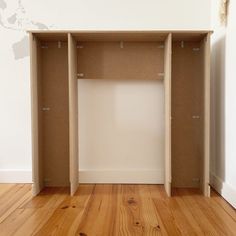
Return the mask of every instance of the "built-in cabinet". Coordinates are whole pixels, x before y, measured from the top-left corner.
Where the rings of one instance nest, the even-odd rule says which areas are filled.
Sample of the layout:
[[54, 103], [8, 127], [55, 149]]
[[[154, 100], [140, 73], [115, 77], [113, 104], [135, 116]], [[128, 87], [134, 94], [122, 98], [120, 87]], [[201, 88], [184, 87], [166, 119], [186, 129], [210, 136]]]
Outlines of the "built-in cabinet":
[[31, 67], [32, 119], [33, 167], [33, 194], [37, 195], [45, 186], [68, 186], [72, 196], [76, 191], [79, 184], [78, 174], [79, 170], [78, 163], [78, 90], [77, 79], [138, 80], [163, 80], [165, 91], [165, 179], [164, 184], [167, 195], [171, 196], [172, 188], [199, 188], [205, 196], [209, 196], [209, 168], [210, 118], [210, 36], [211, 32], [205, 31], [99, 31], [95, 32], [87, 31], [30, 31]]

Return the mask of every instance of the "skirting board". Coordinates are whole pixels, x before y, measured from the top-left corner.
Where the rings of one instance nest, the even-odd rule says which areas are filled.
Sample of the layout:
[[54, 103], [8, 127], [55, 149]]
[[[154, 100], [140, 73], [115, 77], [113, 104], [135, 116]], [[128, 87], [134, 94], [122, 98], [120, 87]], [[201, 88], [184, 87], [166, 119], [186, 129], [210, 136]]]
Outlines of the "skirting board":
[[0, 183], [32, 183], [32, 172], [31, 170], [27, 170], [11, 169], [0, 169]]
[[236, 189], [235, 189], [227, 183], [222, 180], [222, 179], [215, 175], [216, 174], [211, 173], [210, 178], [210, 183], [213, 188], [228, 202], [235, 208], [236, 208]]
[[[79, 175], [79, 183], [108, 183], [141, 184], [164, 184], [164, 170], [117, 170], [80, 170]], [[0, 169], [0, 183], [32, 183], [32, 174], [31, 170], [6, 169]]]
[[79, 182], [82, 183], [111, 183], [130, 184], [163, 184], [164, 182], [164, 170], [80, 170], [79, 175]]

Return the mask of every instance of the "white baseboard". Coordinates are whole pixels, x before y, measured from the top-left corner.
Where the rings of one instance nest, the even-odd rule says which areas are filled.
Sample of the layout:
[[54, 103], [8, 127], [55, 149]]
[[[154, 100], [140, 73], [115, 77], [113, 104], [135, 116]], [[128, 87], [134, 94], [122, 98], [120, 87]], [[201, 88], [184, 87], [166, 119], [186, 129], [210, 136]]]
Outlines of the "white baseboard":
[[162, 170], [80, 170], [79, 175], [79, 182], [82, 183], [109, 183], [138, 184], [163, 184], [164, 182], [164, 171]]
[[32, 172], [31, 170], [27, 170], [11, 169], [0, 169], [0, 183], [32, 183]]
[[[79, 170], [79, 183], [116, 183], [133, 184], [164, 184], [164, 170], [155, 170]], [[32, 170], [7, 169], [0, 169], [0, 183], [32, 183]]]
[[213, 188], [228, 202], [235, 208], [236, 208], [236, 189], [235, 189], [227, 183], [222, 180], [222, 179], [215, 175], [216, 174], [211, 173], [210, 178], [210, 183]]

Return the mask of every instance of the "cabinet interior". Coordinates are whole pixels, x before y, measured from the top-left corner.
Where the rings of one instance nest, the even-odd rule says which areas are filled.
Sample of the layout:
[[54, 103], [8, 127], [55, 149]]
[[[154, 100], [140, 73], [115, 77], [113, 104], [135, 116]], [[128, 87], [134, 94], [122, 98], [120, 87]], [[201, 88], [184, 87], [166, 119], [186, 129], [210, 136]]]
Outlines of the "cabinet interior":
[[31, 65], [33, 152], [33, 176], [36, 194], [45, 186], [70, 186], [72, 182], [79, 182], [77, 175], [79, 170], [75, 160], [79, 158], [77, 153], [78, 147], [78, 134], [73, 130], [77, 129], [78, 117], [77, 101], [78, 96], [77, 79], [138, 80], [163, 80], [165, 87], [166, 124], [165, 187], [168, 183], [172, 188], [184, 187], [199, 188], [205, 193], [208, 182], [209, 168], [208, 164], [209, 158], [209, 90], [208, 86], [209, 74], [209, 32], [163, 32], [159, 31], [139, 32], [30, 32], [31, 48]]

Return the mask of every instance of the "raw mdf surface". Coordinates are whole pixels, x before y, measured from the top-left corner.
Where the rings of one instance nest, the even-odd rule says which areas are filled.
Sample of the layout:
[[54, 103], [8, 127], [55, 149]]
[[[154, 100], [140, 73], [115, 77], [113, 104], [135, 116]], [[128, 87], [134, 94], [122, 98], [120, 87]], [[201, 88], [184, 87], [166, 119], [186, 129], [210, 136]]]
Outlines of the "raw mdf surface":
[[42, 100], [42, 106], [40, 110], [42, 114], [42, 148], [44, 179], [45, 186], [65, 186], [69, 185], [69, 124], [68, 81], [68, 49], [67, 43], [61, 43], [60, 45], [56, 42], [43, 42], [41, 45], [41, 78], [42, 88], [41, 92]]
[[31, 79], [31, 93], [32, 125], [32, 164], [33, 164], [32, 168], [33, 190], [34, 195], [38, 194], [43, 187], [43, 175], [42, 152], [42, 127], [41, 104], [41, 68], [41, 49], [39, 40], [30, 33], [30, 47]]
[[207, 33], [212, 33], [212, 31], [206, 30], [127, 30], [123, 31], [117, 30], [119, 31], [113, 30], [96, 31], [84, 30], [72, 30], [68, 31], [62, 30], [51, 30], [47, 31], [43, 30], [30, 30], [29, 32], [35, 34], [42, 41], [67, 41], [67, 34], [71, 34], [77, 41], [84, 42], [98, 42], [96, 41], [105, 42], [111, 42], [111, 41], [115, 42], [119, 41], [136, 42], [145, 42], [149, 41], [156, 42], [164, 42], [170, 32], [173, 36], [173, 41], [185, 40], [186, 41], [199, 41], [203, 39]]
[[205, 196], [210, 196], [210, 185], [209, 187], [210, 179], [210, 138], [211, 133], [210, 124], [210, 120], [211, 116], [210, 112], [211, 104], [210, 100], [211, 90], [210, 83], [211, 85], [210, 78], [210, 57], [211, 40], [210, 33], [208, 33], [202, 42], [201, 47], [202, 45], [202, 54], [203, 72], [202, 72], [204, 76], [204, 159], [202, 165], [202, 173], [203, 177], [202, 182], [202, 190]]
[[148, 79], [163, 79], [164, 65], [164, 46], [163, 42], [121, 42], [78, 42], [78, 74], [79, 74], [78, 78], [91, 79], [111, 79], [115, 80], [122, 79]]
[[78, 183], [78, 104], [77, 71], [77, 63], [76, 46], [76, 42], [74, 38], [69, 33], [68, 38], [68, 57], [69, 79], [69, 142], [69, 149], [70, 175], [70, 187], [71, 195], [73, 195], [77, 189]]
[[[209, 164], [207, 169], [206, 167], [209, 159], [205, 158], [209, 148], [209, 140], [206, 127], [209, 126], [206, 116], [209, 106], [209, 102], [204, 105], [203, 99], [208, 100], [208, 85], [201, 83], [203, 80], [198, 83], [196, 77], [203, 78], [209, 73], [208, 60], [205, 55], [209, 58], [209, 49], [206, 50], [205, 43], [202, 47], [200, 42], [206, 36], [206, 32], [199, 32], [195, 36], [195, 33], [191, 31], [187, 33], [179, 32], [173, 32], [173, 45], [179, 44], [182, 50], [177, 57], [174, 69], [181, 76], [176, 76], [173, 95], [177, 94], [177, 99], [172, 99], [172, 107], [174, 107], [172, 115], [174, 122], [172, 128], [174, 134], [171, 141], [178, 140], [172, 144], [173, 154], [179, 156], [173, 160], [175, 167], [173, 167], [173, 186], [175, 186], [175, 181], [179, 182], [178, 186], [199, 187], [201, 183], [206, 183], [209, 173]], [[100, 42], [92, 42], [93, 40], [88, 38], [88, 42], [81, 40], [77, 43], [73, 39], [73, 52], [77, 44], [77, 53], [78, 60], [77, 71], [73, 68], [78, 74], [78, 78], [89, 79], [148, 79], [152, 80], [161, 79], [166, 76], [166, 65], [164, 66], [167, 45], [162, 41], [152, 41], [132, 42], [132, 40], [125, 41], [119, 40], [120, 34], [114, 35], [111, 41], [107, 42], [104, 39], [109, 36], [109, 32], [104, 32], [105, 38], [102, 37]], [[38, 144], [39, 148], [38, 155], [43, 157], [43, 170], [38, 172], [43, 174], [46, 185], [52, 185], [53, 181], [48, 176], [50, 167], [50, 159], [44, 156], [47, 151], [52, 159], [51, 152], [53, 148], [46, 150], [45, 127], [45, 114], [50, 114], [51, 109], [44, 105], [45, 90], [44, 85], [44, 65], [45, 59], [42, 54], [39, 59], [42, 60], [42, 66], [39, 62], [38, 68], [43, 68], [38, 72], [38, 76], [43, 79], [38, 84], [39, 111], [38, 118], [39, 126], [43, 128], [38, 133]], [[55, 32], [52, 42], [46, 42], [46, 38], [43, 39], [42, 45], [47, 47], [42, 47], [41, 51], [50, 51], [47, 44], [53, 44], [57, 45], [66, 43], [56, 41], [57, 36]], [[188, 48], [188, 45], [192, 45], [192, 52], [196, 54], [203, 55], [203, 59], [199, 56], [189, 56], [192, 54], [182, 49]], [[88, 37], [82, 32], [72, 32], [67, 34], [72, 36], [75, 35], [76, 41], [78, 35]], [[182, 146], [180, 140], [182, 140], [182, 144], [187, 144], [187, 148], [181, 150]], [[179, 40], [191, 40], [183, 45]], [[187, 116], [183, 119], [179, 117], [181, 113]], [[178, 105], [182, 98], [184, 105]], [[204, 96], [199, 96], [199, 91], [203, 92]], [[181, 131], [184, 131], [185, 137], [181, 136]], [[60, 34], [58, 40], [64, 40]], [[175, 174], [180, 174], [180, 177], [175, 178]], [[188, 96], [190, 102], [185, 103]], [[41, 111], [41, 107], [45, 107], [44, 112]], [[188, 62], [192, 62], [184, 65], [183, 61]], [[173, 50], [173, 59], [175, 56], [175, 50]], [[190, 84], [190, 77], [194, 82]], [[182, 170], [185, 162], [185, 170]], [[172, 177], [168, 175], [169, 181]], [[67, 33], [63, 33], [63, 38]], [[168, 37], [164, 39], [168, 42]], [[199, 62], [204, 60], [204, 64]], [[75, 55], [73, 60], [76, 61]], [[182, 88], [179, 88], [181, 83]], [[204, 140], [201, 143], [200, 139]], [[191, 106], [188, 105], [192, 102]], [[97, 32], [92, 33], [97, 34]]]
[[164, 70], [165, 75], [164, 79], [165, 95], [165, 189], [169, 197], [171, 194], [171, 76], [172, 46], [172, 34], [169, 34], [165, 42], [164, 61]]
[[204, 111], [203, 113], [204, 106], [203, 102], [204, 98], [204, 83], [203, 66], [201, 61], [202, 57], [202, 49], [200, 42], [179, 42], [173, 42], [172, 59], [172, 105], [171, 103], [172, 111], [172, 187], [200, 187], [200, 183], [202, 180], [202, 164], [204, 156], [204, 147], [203, 143], [204, 137], [203, 127], [204, 121]]

